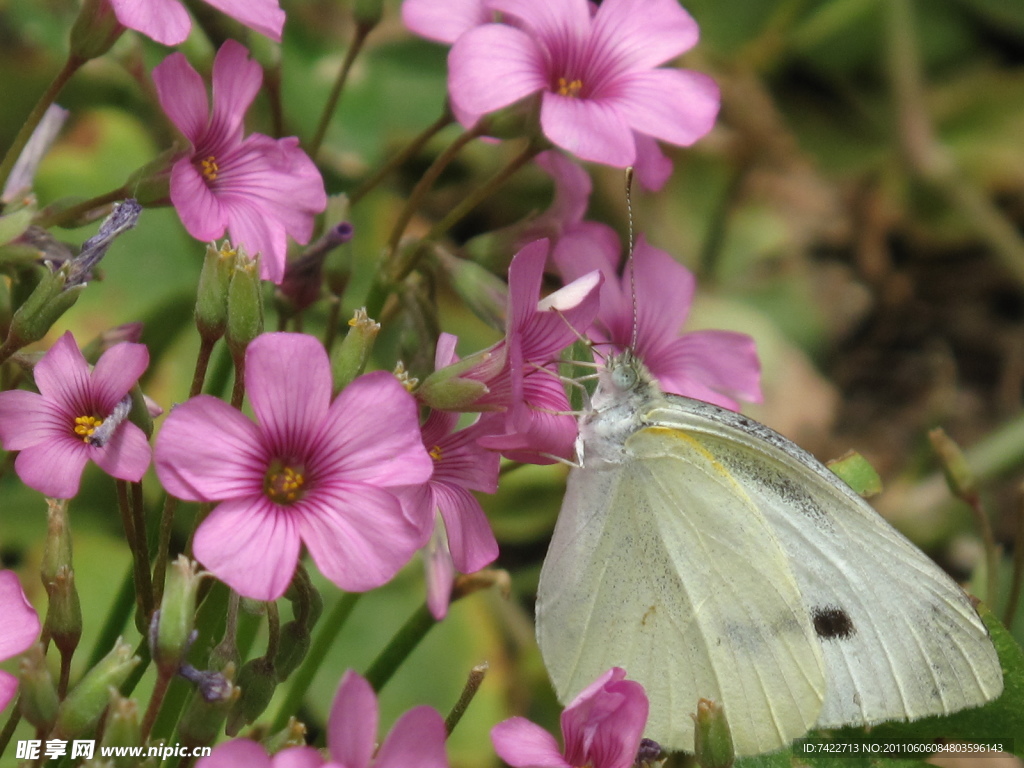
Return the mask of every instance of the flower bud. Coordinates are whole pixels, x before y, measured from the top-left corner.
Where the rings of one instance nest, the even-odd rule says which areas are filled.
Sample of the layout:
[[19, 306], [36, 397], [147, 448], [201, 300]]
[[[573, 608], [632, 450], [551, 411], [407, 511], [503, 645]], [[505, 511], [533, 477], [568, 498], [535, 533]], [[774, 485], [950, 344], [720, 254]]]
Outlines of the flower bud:
[[[109, 748], [124, 747], [140, 747], [143, 743], [137, 702], [133, 699], [122, 697], [116, 688], [110, 688], [109, 711], [106, 717], [101, 746]], [[114, 765], [118, 768], [130, 768], [137, 765], [137, 758], [130, 756], [114, 757]]]
[[437, 262], [446, 274], [453, 289], [468, 307], [487, 324], [497, 329], [503, 329], [508, 299], [508, 289], [506, 283], [491, 272], [473, 261], [462, 259], [439, 249], [437, 253]]
[[353, 11], [354, 17], [358, 24], [368, 30], [376, 26], [380, 21], [383, 15], [383, 0], [355, 0]]
[[349, 330], [342, 342], [334, 347], [331, 356], [331, 364], [335, 393], [343, 389], [364, 371], [380, 329], [380, 324], [370, 318], [364, 308], [355, 311], [353, 318], [348, 321]]
[[263, 745], [269, 754], [274, 754], [286, 748], [306, 745], [306, 726], [294, 717], [291, 717], [284, 729], [268, 736], [262, 741]]
[[153, 658], [159, 669], [166, 675], [175, 673], [185, 657], [192, 641], [196, 606], [196, 596], [201, 580], [196, 571], [197, 566], [182, 554], [171, 566], [159, 611], [155, 617], [157, 624], [155, 643], [151, 649]]
[[81, 607], [74, 580], [70, 526], [67, 514], [67, 501], [48, 499], [48, 533], [41, 566], [41, 579], [49, 598], [45, 626], [62, 655], [70, 658], [77, 646], [82, 632], [82, 618]]
[[695, 759], [702, 768], [731, 768], [735, 760], [735, 755], [731, 733], [725, 714], [723, 706], [711, 700], [700, 698], [695, 717]]
[[108, 0], [85, 0], [71, 31], [70, 38], [70, 56], [86, 61], [99, 57], [110, 49], [125, 29], [118, 21]]
[[54, 324], [78, 299], [84, 285], [67, 286], [70, 269], [69, 264], [65, 266], [54, 272], [47, 269], [31, 294], [14, 314], [5, 344], [15, 350], [42, 339]]
[[132, 173], [125, 183], [123, 188], [131, 191], [134, 198], [144, 207], [149, 208], [170, 205], [170, 181], [171, 171], [175, 162], [181, 158], [183, 151], [181, 146], [174, 146], [164, 151], [154, 159]]
[[240, 697], [229, 712], [226, 733], [230, 736], [236, 735], [242, 727], [255, 721], [263, 712], [269, 704], [277, 684], [277, 677], [273, 662], [260, 656], [245, 663], [239, 673], [237, 684], [241, 691]]
[[258, 259], [249, 259], [243, 248], [239, 247], [228, 287], [226, 340], [233, 357], [237, 360], [243, 359], [245, 349], [251, 341], [263, 332], [263, 308]]
[[294, 620], [283, 625], [280, 634], [278, 652], [275, 658], [275, 667], [278, 681], [283, 682], [297, 669], [305, 658], [310, 648], [311, 642], [311, 634], [308, 627]]
[[85, 734], [95, 726], [108, 704], [110, 687], [120, 687], [140, 660], [120, 637], [112, 650], [85, 674], [60, 705], [53, 734], [59, 738], [71, 738]]
[[59, 700], [56, 688], [48, 667], [41, 643], [36, 643], [22, 656], [19, 665], [20, 693], [20, 706], [22, 714], [38, 731], [49, 732], [55, 721], [59, 705]]
[[178, 724], [177, 735], [185, 745], [192, 747], [211, 745], [222, 732], [224, 722], [230, 710], [240, 696], [241, 689], [231, 683], [236, 667], [230, 663], [220, 674], [226, 685], [225, 694], [209, 701], [207, 697], [208, 690], [198, 689], [194, 691]]
[[94, 365], [102, 354], [118, 344], [126, 342], [139, 343], [143, 329], [143, 322], [132, 322], [113, 327], [103, 331], [82, 348], [82, 354], [90, 364]]
[[472, 411], [477, 401], [490, 392], [484, 381], [494, 379], [505, 364], [504, 348], [497, 350], [490, 348], [471, 355], [453, 364], [440, 369], [428, 376], [418, 388], [416, 394], [419, 400], [433, 409], [458, 411]]
[[227, 326], [228, 302], [228, 291], [235, 265], [237, 252], [226, 239], [219, 247], [212, 243], [207, 246], [198, 286], [195, 310], [195, 321], [201, 337], [206, 343], [211, 344], [223, 336]]

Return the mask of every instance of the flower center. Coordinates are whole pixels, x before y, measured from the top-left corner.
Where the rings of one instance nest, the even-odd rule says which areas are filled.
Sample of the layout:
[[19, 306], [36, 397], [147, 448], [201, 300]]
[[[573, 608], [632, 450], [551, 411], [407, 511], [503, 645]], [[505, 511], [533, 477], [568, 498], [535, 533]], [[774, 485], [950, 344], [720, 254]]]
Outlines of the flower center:
[[103, 420], [93, 416], [79, 416], [74, 419], [75, 426], [73, 430], [75, 434], [81, 437], [84, 443], [88, 444], [92, 443], [92, 436], [96, 429], [103, 424]]
[[557, 93], [562, 96], [566, 96], [572, 98], [578, 98], [584, 85], [580, 79], [574, 79], [570, 81], [563, 77], [559, 77], [557, 87]]
[[443, 454], [441, 447], [439, 445], [435, 445], [430, 449], [428, 453], [435, 463], [441, 462]]
[[218, 178], [219, 170], [219, 166], [214, 155], [211, 155], [200, 161], [200, 169], [202, 174], [208, 181], [213, 182]]
[[305, 469], [302, 465], [292, 466], [276, 459], [268, 469], [265, 477], [264, 488], [266, 495], [273, 501], [279, 504], [288, 505], [300, 500], [305, 494]]

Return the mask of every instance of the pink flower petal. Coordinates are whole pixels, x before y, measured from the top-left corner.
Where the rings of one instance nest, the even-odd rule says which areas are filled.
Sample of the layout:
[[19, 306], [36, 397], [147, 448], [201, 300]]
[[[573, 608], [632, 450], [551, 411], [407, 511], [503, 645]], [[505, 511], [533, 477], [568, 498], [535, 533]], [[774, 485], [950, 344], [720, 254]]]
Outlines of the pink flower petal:
[[196, 768], [237, 768], [242, 765], [248, 768], [271, 768], [272, 764], [270, 759], [262, 745], [247, 739], [235, 739], [215, 746], [210, 755], [201, 758], [196, 764]]
[[444, 722], [439, 714], [428, 706], [418, 706], [403, 714], [396, 722], [388, 734], [380, 748], [375, 763], [375, 768], [408, 768], [412, 766], [419, 768], [448, 768], [448, 762], [444, 744], [446, 737]]
[[69, 429], [66, 419], [39, 394], [22, 390], [9, 390], [0, 393], [0, 443], [6, 451], [18, 451], [40, 442], [66, 436]]
[[40, 631], [40, 622], [37, 614], [26, 598], [17, 575], [13, 571], [4, 570], [0, 572], [0, 612], [4, 618], [0, 625], [0, 660], [6, 660], [27, 650], [38, 638]]
[[124, 422], [117, 429], [107, 444], [102, 447], [89, 446], [89, 457], [107, 473], [116, 478], [133, 482], [140, 481], [150, 465], [151, 453], [147, 437], [139, 427], [130, 422]]
[[221, 203], [211, 191], [200, 173], [188, 158], [182, 158], [171, 169], [170, 192], [171, 201], [177, 211], [183, 225], [194, 238], [205, 241], [210, 241], [223, 237], [229, 220], [223, 209]]
[[636, 159], [634, 163], [634, 170], [636, 179], [643, 188], [652, 192], [660, 191], [671, 175], [673, 170], [672, 160], [662, 152], [660, 147], [654, 139], [642, 133], [635, 133], [634, 138], [636, 145]]
[[[209, 100], [203, 79], [189, 63], [182, 53], [174, 53], [166, 58], [153, 69], [152, 75], [161, 107], [175, 125], [194, 145], [206, 130], [209, 118]], [[125, 0], [118, 1], [136, 7], [145, 7], [147, 3], [141, 2], [125, 3]]]
[[[695, 289], [695, 279], [691, 272], [665, 252], [652, 246], [641, 236], [638, 240], [634, 252], [634, 267], [637, 301], [637, 322], [640, 347], [658, 348], [665, 341], [675, 339], [689, 314]], [[624, 345], [628, 342], [628, 336], [612, 339]], [[624, 280], [623, 289], [629, 285]], [[633, 323], [629, 317], [629, 327]]]
[[346, 670], [332, 704], [328, 718], [326, 739], [329, 753], [333, 762], [345, 768], [368, 768], [375, 748], [378, 725], [378, 705], [376, 695], [367, 681], [353, 670]]
[[109, 0], [119, 22], [124, 26], [140, 32], [158, 42], [170, 46], [177, 45], [185, 41], [191, 29], [191, 18], [178, 0]]
[[95, 405], [103, 411], [109, 413], [117, 404], [135, 385], [148, 366], [149, 354], [145, 345], [132, 343], [121, 343], [112, 347], [102, 354], [93, 370], [91, 377], [91, 391]]
[[541, 110], [541, 126], [546, 137], [555, 144], [583, 159], [617, 167], [627, 167], [635, 161], [636, 153], [632, 122], [637, 122], [620, 105], [607, 99], [598, 100], [567, 97], [550, 91], [543, 94]]
[[274, 445], [282, 449], [292, 449], [306, 442], [319, 431], [330, 407], [332, 384], [330, 366], [326, 351], [317, 339], [309, 335], [293, 333], [264, 333], [251, 342], [245, 353], [247, 390], [253, 410], [267, 437]]
[[688, 146], [707, 134], [713, 126], [719, 110], [720, 96], [718, 87], [710, 77], [693, 71], [668, 69], [654, 69], [620, 76], [613, 87], [615, 95], [608, 97], [627, 118], [632, 129], [669, 143]]
[[[244, 116], [262, 85], [263, 71], [259, 64], [249, 58], [248, 50], [240, 43], [228, 38], [221, 47], [215, 57], [212, 76], [213, 114], [206, 134], [223, 140], [232, 137], [234, 142], [240, 141], [242, 137]], [[221, 5], [240, 5], [236, 0], [229, 2], [222, 2]], [[254, 0], [246, 0], [247, 5]]]
[[262, 433], [249, 419], [219, 399], [206, 395], [200, 395], [174, 408], [156, 439], [155, 460], [158, 477], [166, 490], [179, 498], [194, 501], [215, 501], [240, 496], [262, 495], [268, 457]]
[[551, 48], [567, 45], [567, 40], [583, 37], [589, 33], [591, 26], [591, 13], [588, 0], [561, 0], [555, 3], [548, 0], [489, 0], [488, 4], [491, 9], [516, 17]]
[[18, 691], [19, 682], [17, 678], [5, 671], [0, 670], [0, 711], [6, 708]]
[[447, 533], [442, 518], [437, 517], [437, 522], [424, 553], [426, 576], [427, 606], [437, 622], [443, 620], [447, 614], [455, 575], [455, 568], [447, 541]]
[[[271, 758], [271, 768], [320, 768], [326, 764], [319, 751], [311, 747], [291, 747], [280, 751]], [[243, 763], [248, 768], [249, 766]]]
[[565, 745], [565, 758], [574, 765], [586, 763], [598, 768], [629, 768], [633, 765], [648, 715], [648, 702], [642, 686], [636, 682], [624, 680], [625, 671], [616, 667], [600, 677], [583, 691], [562, 713], [561, 724]]
[[446, 527], [450, 557], [456, 568], [462, 573], [474, 573], [494, 561], [498, 554], [498, 546], [492, 530], [480, 504], [472, 494], [463, 487], [445, 484], [435, 484], [434, 489], [435, 497]]
[[80, 486], [81, 476], [89, 457], [89, 448], [85, 443], [74, 437], [52, 440], [27, 447], [20, 452], [15, 462], [15, 468], [18, 475], [25, 484], [49, 497], [63, 499], [69, 499], [77, 495]]
[[329, 442], [324, 448], [324, 463], [337, 463], [343, 467], [345, 480], [384, 486], [413, 485], [427, 481], [433, 470], [433, 462], [422, 445], [415, 399], [389, 373], [381, 371], [360, 376], [342, 391], [332, 405], [324, 424], [324, 438]]
[[686, 334], [660, 350], [652, 362], [654, 366], [651, 370], [666, 391], [702, 400], [734, 410], [738, 407], [737, 399], [753, 402], [761, 402], [760, 369], [754, 339], [744, 334], [725, 331], [705, 330]]
[[37, 387], [44, 398], [70, 410], [79, 410], [89, 405], [90, 375], [87, 363], [70, 332], [66, 332], [37, 363], [33, 372]]
[[498, 110], [547, 87], [542, 56], [533, 39], [521, 30], [505, 25], [487, 24], [466, 32], [456, 42], [449, 54], [449, 92], [454, 103], [467, 112], [479, 115]]
[[302, 539], [322, 574], [340, 588], [350, 592], [361, 592], [380, 586], [390, 580], [425, 542], [421, 530], [402, 514], [401, 505], [392, 494], [370, 485], [348, 483], [318, 493], [303, 500], [299, 523]]
[[496, 752], [503, 761], [515, 768], [572, 768], [571, 764], [564, 759], [553, 736], [539, 726], [521, 717], [515, 717], [499, 723], [491, 729], [491, 738]]
[[592, 186], [591, 178], [584, 169], [561, 152], [554, 150], [547, 150], [536, 157], [535, 162], [551, 176], [555, 183], [555, 198], [543, 216], [556, 222], [559, 232], [582, 221], [588, 207]]
[[285, 12], [280, 8], [278, 0], [206, 0], [207, 3], [246, 26], [275, 41], [280, 43], [286, 16]]
[[604, 0], [594, 18], [594, 45], [607, 51], [607, 56], [632, 69], [645, 69], [655, 67], [679, 55], [695, 45], [700, 35], [697, 24], [676, 0]]
[[493, 13], [487, 9], [484, 0], [446, 0], [443, 4], [436, 0], [404, 0], [401, 9], [402, 18], [405, 26], [417, 35], [443, 43], [453, 44], [464, 32], [492, 20]]
[[247, 598], [259, 600], [274, 600], [282, 596], [292, 580], [300, 552], [300, 538], [293, 507], [281, 507], [260, 494], [254, 497], [232, 499], [219, 504], [199, 526], [194, 536], [194, 552], [197, 559], [219, 579]]

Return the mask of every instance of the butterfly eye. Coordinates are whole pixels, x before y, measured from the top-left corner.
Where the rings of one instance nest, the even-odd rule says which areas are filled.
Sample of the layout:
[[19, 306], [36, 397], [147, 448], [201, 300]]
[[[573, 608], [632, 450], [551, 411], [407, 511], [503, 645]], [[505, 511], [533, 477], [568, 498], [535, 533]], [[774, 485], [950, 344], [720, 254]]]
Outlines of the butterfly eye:
[[636, 385], [638, 381], [638, 376], [636, 368], [627, 361], [623, 361], [623, 363], [615, 367], [611, 374], [613, 385], [620, 391], [624, 392], [632, 390]]

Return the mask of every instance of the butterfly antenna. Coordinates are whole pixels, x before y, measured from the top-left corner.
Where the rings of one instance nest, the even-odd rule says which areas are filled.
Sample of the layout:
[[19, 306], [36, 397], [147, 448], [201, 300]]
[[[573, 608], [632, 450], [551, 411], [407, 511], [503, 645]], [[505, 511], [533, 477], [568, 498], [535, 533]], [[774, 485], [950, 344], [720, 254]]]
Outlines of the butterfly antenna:
[[634, 174], [634, 166], [630, 166], [625, 169], [625, 195], [627, 211], [628, 231], [628, 247], [626, 267], [629, 274], [632, 309], [632, 324], [630, 344], [629, 348], [631, 352], [635, 352], [638, 335], [638, 315], [634, 260], [634, 224], [631, 191]]

